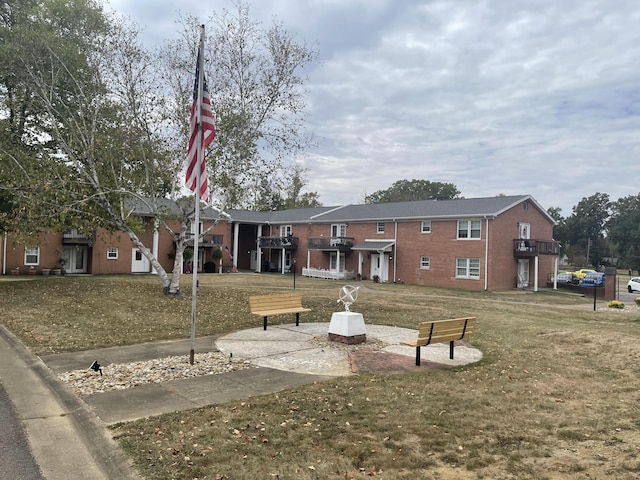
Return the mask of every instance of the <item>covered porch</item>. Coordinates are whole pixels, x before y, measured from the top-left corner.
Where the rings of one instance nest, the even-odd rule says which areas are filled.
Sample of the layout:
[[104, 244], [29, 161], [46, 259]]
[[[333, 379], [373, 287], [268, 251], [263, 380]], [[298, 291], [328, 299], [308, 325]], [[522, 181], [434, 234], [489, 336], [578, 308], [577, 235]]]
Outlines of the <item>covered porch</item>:
[[[375, 281], [387, 282], [389, 280], [394, 251], [396, 243], [394, 239], [379, 240], [368, 239], [352, 247], [353, 250], [358, 252], [358, 273], [361, 279], [365, 277], [363, 270], [365, 262], [365, 255], [369, 262], [369, 269], [368, 276]], [[395, 271], [392, 276], [395, 278]]]

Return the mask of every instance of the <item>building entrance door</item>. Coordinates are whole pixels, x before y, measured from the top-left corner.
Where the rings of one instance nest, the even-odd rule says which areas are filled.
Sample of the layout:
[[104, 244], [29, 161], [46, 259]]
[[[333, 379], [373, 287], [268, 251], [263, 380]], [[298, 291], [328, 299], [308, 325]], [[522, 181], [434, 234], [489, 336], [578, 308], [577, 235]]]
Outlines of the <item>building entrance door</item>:
[[150, 272], [150, 264], [148, 260], [142, 253], [138, 248], [133, 248], [132, 253], [132, 265], [131, 269], [132, 273], [146, 273]]
[[88, 247], [78, 247], [74, 246], [72, 247], [64, 247], [63, 250], [62, 257], [64, 261], [64, 268], [66, 273], [87, 273], [87, 269]]
[[379, 281], [384, 282], [388, 282], [389, 262], [389, 255], [384, 253], [383, 254], [377, 253], [371, 253], [370, 279], [374, 279], [377, 274]]
[[529, 265], [529, 259], [519, 259], [518, 262], [517, 288], [529, 288], [529, 276], [530, 272]]

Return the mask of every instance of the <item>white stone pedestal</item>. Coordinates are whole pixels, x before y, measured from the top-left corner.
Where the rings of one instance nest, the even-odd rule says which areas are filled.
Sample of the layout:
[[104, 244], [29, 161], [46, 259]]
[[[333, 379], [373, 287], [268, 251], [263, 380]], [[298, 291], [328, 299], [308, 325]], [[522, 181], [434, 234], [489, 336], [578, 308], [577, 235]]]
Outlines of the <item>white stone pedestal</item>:
[[362, 314], [358, 313], [357, 312], [337, 312], [333, 313], [329, 327], [329, 340], [335, 341], [348, 344], [364, 343], [366, 340], [366, 330]]

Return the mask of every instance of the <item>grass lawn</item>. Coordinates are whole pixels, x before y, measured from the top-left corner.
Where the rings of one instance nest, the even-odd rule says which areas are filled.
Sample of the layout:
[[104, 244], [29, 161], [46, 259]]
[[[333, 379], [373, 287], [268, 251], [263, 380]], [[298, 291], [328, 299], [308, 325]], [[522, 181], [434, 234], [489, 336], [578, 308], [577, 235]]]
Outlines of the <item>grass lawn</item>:
[[[640, 310], [631, 304], [624, 310], [592, 311], [593, 300], [554, 292], [470, 292], [413, 286], [363, 282], [359, 298], [351, 310], [363, 313], [366, 323], [415, 328], [420, 320], [472, 315], [479, 317], [471, 342], [485, 354], [481, 362], [463, 367], [398, 375], [353, 375], [261, 397], [117, 425], [113, 433], [145, 479], [342, 479], [347, 478], [534, 479], [636, 479], [640, 477], [640, 345]], [[188, 338], [191, 314], [190, 278], [183, 278], [183, 298], [163, 297], [158, 279], [152, 276], [108, 276], [100, 277], [35, 277], [17, 281], [1, 280], [2, 322], [36, 354], [81, 350], [167, 339]], [[213, 274], [199, 276], [197, 335], [213, 335], [260, 325], [262, 320], [249, 314], [247, 295], [293, 288], [293, 276], [274, 274]], [[342, 308], [336, 304], [340, 282], [297, 277], [295, 286], [312, 312], [303, 315], [303, 322], [328, 322], [332, 312]], [[291, 322], [290, 318], [272, 317], [270, 323]]]

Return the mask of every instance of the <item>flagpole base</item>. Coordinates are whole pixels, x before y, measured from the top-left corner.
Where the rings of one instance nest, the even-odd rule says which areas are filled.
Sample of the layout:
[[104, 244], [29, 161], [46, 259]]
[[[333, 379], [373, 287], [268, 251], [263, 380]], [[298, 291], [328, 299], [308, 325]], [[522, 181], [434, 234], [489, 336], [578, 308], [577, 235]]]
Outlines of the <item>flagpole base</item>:
[[194, 358], [195, 354], [194, 349], [192, 349], [190, 350], [189, 361], [190, 365], [193, 365], [194, 363]]

